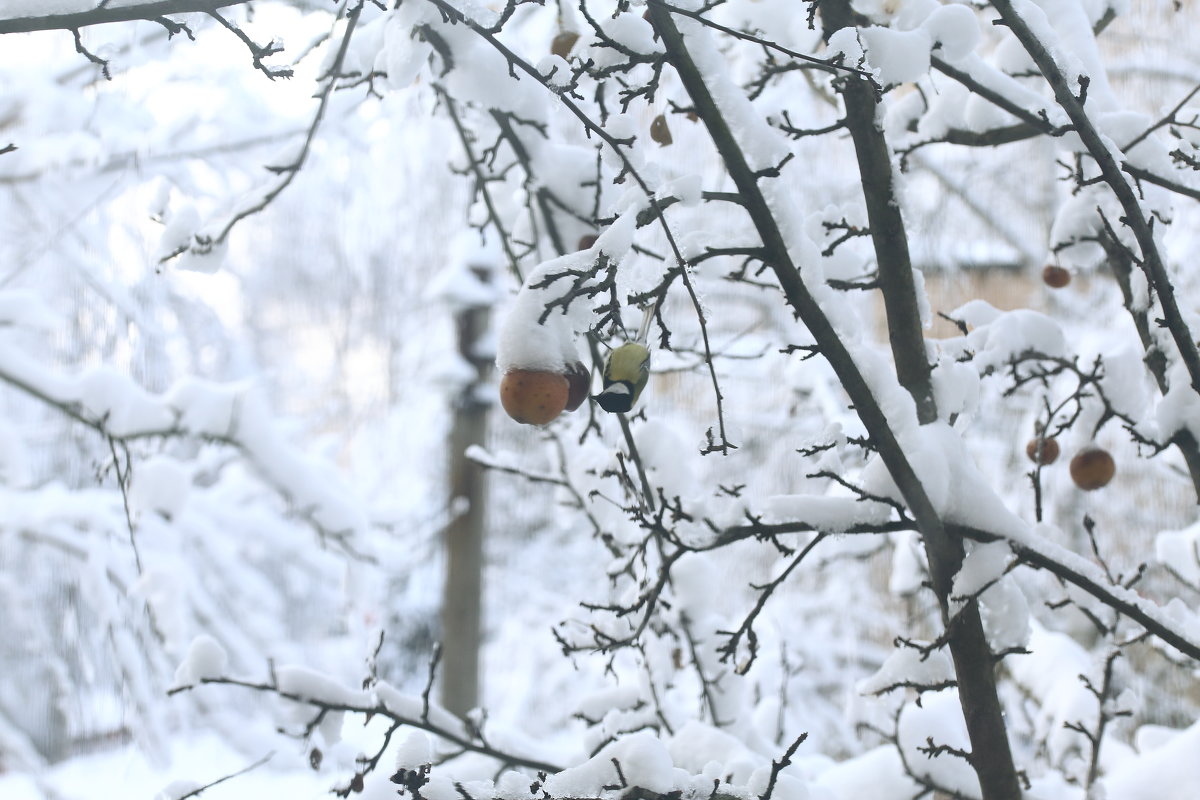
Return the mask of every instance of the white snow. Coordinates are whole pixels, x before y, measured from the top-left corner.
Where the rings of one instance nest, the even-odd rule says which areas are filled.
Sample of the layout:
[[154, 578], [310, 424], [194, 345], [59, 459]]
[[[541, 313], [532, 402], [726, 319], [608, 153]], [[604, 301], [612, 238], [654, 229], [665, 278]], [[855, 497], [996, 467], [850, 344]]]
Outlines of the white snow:
[[946, 788], [970, 796], [979, 796], [979, 781], [973, 769], [962, 759], [949, 754], [928, 758], [916, 749], [927, 746], [927, 740], [932, 737], [934, 744], [969, 750], [970, 746], [957, 690], [951, 689], [923, 697], [921, 707], [911, 703], [905, 705], [900, 715], [897, 732], [900, 746], [906, 753], [906, 759], [912, 771]]
[[226, 651], [213, 637], [207, 634], [203, 634], [194, 638], [189, 646], [186, 658], [175, 671], [175, 686], [189, 686], [206, 679], [224, 677], [228, 659]]
[[872, 26], [859, 30], [859, 36], [865, 48], [868, 63], [885, 85], [913, 82], [929, 72], [930, 65], [929, 57], [933, 42], [930, 32], [923, 29], [904, 31]]
[[394, 766], [398, 769], [415, 769], [433, 763], [433, 745], [429, 737], [425, 732], [415, 730], [407, 733], [401, 740], [396, 750]]
[[1200, 522], [1181, 530], [1175, 531], [1160, 531], [1155, 538], [1155, 555], [1158, 561], [1183, 578], [1194, 586], [1200, 586]]
[[158, 455], [145, 460], [137, 465], [130, 491], [130, 505], [144, 511], [155, 511], [169, 518], [177, 516], [183, 508], [187, 500], [191, 483], [191, 479], [187, 469], [182, 463], [168, 456]]
[[857, 689], [862, 694], [877, 694], [909, 686], [930, 687], [953, 681], [955, 677], [953, 667], [944, 650], [936, 650], [926, 655], [912, 647], [901, 646], [896, 648], [879, 669], [874, 674], [858, 683]]
[[934, 47], [940, 49], [940, 54], [948, 61], [952, 63], [960, 61], [974, 51], [982, 37], [977, 16], [970, 7], [963, 5], [945, 5], [936, 8], [920, 25], [933, 41]]
[[638, 731], [606, 746], [584, 763], [567, 769], [548, 778], [543, 789], [553, 796], [570, 797], [582, 797], [598, 793], [603, 786], [620, 782], [612, 761], [617, 760], [628, 785], [660, 793], [673, 791], [678, 777], [666, 745], [650, 731]]
[[571, 286], [571, 278], [563, 278], [547, 287], [533, 288], [549, 277], [568, 270], [589, 271], [594, 258], [590, 251], [580, 251], [547, 261], [529, 274], [503, 320], [497, 344], [497, 366], [503, 372], [515, 369], [561, 372], [579, 359], [575, 341], [575, 322], [585, 324], [587, 300], [575, 299], [565, 315], [559, 306], [552, 309], [543, 323], [538, 320], [546, 310], [547, 304], [562, 296]]
[[771, 523], [788, 522], [803, 522], [815, 530], [835, 533], [847, 531], [859, 525], [881, 524], [890, 518], [891, 507], [883, 503], [855, 498], [806, 495], [771, 496], [766, 500], [764, 520]]
[[1195, 758], [1200, 749], [1200, 721], [1166, 741], [1114, 770], [1102, 779], [1102, 788], [1110, 800], [1190, 800], [1200, 794], [1200, 759]]

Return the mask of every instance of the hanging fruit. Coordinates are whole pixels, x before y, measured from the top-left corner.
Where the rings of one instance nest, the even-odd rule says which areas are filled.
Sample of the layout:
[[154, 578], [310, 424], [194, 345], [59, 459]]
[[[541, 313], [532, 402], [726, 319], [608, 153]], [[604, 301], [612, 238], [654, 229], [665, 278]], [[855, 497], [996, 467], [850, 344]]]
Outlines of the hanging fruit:
[[570, 393], [569, 379], [560, 373], [523, 369], [511, 369], [503, 375], [500, 386], [501, 404], [510, 417], [521, 424], [545, 425], [559, 416], [567, 406]]
[[673, 139], [668, 125], [664, 115], [660, 114], [655, 117], [650, 126], [650, 138], [661, 146], [667, 146], [673, 144]]

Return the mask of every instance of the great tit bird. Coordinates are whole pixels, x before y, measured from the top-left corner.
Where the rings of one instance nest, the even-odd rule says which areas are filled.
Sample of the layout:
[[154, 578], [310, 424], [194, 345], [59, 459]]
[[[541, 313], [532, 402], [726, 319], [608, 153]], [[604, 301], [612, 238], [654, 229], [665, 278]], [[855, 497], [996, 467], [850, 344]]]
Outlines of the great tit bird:
[[630, 340], [611, 351], [604, 366], [602, 376], [604, 387], [594, 398], [601, 408], [611, 413], [625, 413], [631, 410], [648, 381], [650, 364], [650, 352], [645, 345]]

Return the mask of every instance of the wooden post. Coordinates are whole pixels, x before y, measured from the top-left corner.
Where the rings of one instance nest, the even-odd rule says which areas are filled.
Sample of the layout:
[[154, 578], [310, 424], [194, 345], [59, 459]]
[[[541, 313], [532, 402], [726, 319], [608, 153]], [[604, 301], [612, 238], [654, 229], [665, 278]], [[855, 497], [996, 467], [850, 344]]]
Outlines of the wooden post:
[[[475, 347], [488, 330], [489, 310], [487, 306], [461, 308], [456, 317], [459, 354], [476, 369], [476, 377], [464, 387], [456, 399], [450, 436], [449, 499], [452, 518], [445, 531], [446, 569], [442, 609], [442, 656], [441, 701], [445, 708], [461, 716], [477, 706], [479, 701], [479, 654], [482, 634], [483, 544], [487, 494], [486, 477], [483, 469], [464, 456], [469, 446], [485, 444], [488, 411], [491, 404], [481, 393], [492, 363], [491, 354], [481, 356]], [[482, 281], [488, 281], [490, 269], [473, 265], [472, 272]]]

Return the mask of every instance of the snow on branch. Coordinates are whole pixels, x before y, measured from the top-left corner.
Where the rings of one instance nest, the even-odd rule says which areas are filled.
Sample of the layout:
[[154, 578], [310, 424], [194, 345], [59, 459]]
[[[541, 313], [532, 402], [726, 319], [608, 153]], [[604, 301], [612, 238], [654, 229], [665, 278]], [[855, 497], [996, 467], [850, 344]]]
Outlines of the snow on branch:
[[[211, 272], [219, 266], [207, 263], [207, 259], [216, 257], [223, 251], [230, 233], [239, 222], [264, 210], [289, 186], [306, 162], [317, 132], [325, 115], [332, 93], [344, 76], [342, 72], [351, 40], [365, 1], [361, 0], [350, 8], [340, 7], [333, 26], [341, 25], [343, 12], [345, 16], [344, 28], [340, 41], [326, 70], [317, 80], [323, 84], [317, 94], [318, 104], [301, 144], [294, 157], [284, 163], [268, 165], [267, 169], [279, 177], [277, 182], [260, 196], [245, 200], [216, 232], [178, 231], [174, 235], [184, 235], [182, 242], [164, 241], [160, 248], [167, 251], [158, 259], [161, 264], [187, 253], [193, 256], [187, 263], [193, 268]], [[247, 44], [253, 54], [255, 66], [271, 77], [291, 75], [291, 69], [282, 71], [266, 67], [260, 59], [276, 51], [273, 44], [265, 47], [254, 44], [241, 30], [213, 12], [215, 17]]]
[[[40, 401], [117, 443], [158, 438], [190, 437], [234, 446], [322, 537], [354, 554], [356, 540], [367, 524], [360, 508], [353, 502], [353, 493], [336, 475], [332, 466], [309, 458], [286, 441], [260, 391], [250, 384], [219, 384], [197, 379], [182, 379], [162, 395], [151, 394], [128, 377], [103, 366], [73, 376], [56, 373], [13, 342], [0, 338], [0, 380]], [[33, 314], [32, 306], [26, 306], [19, 313]]]
[[73, 30], [94, 25], [141, 20], [155, 21], [167, 15], [191, 13], [210, 13], [225, 7], [248, 4], [250, 0], [149, 0], [145, 2], [105, 3], [94, 0], [73, 0], [73, 2], [57, 2], [53, 4], [55, 14], [36, 14], [38, 3], [7, 4], [16, 8], [0, 10], [0, 34], [56, 30]]
[[384, 681], [375, 681], [366, 689], [358, 690], [345, 687], [323, 673], [299, 666], [271, 666], [269, 679], [256, 681], [223, 676], [206, 676], [168, 690], [169, 696], [193, 690], [202, 685], [222, 685], [239, 687], [289, 700], [312, 711], [312, 715], [298, 734], [307, 739], [330, 715], [355, 714], [387, 720], [390, 724], [383, 745], [374, 761], [375, 765], [396, 731], [404, 726], [432, 734], [454, 749], [456, 754], [475, 753], [495, 759], [504, 765], [522, 767], [549, 773], [560, 772], [561, 766], [527, 755], [498, 748], [489, 742], [483, 732], [431, 701], [427, 693], [423, 696], [402, 693]]

